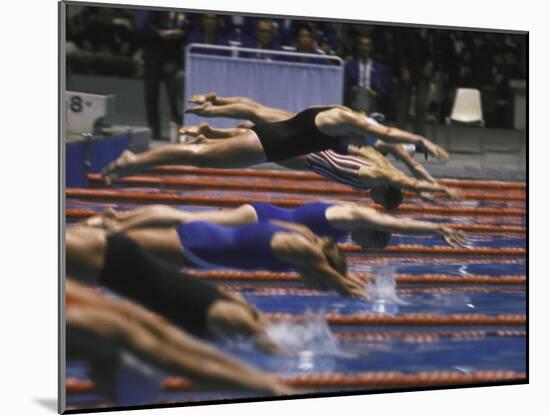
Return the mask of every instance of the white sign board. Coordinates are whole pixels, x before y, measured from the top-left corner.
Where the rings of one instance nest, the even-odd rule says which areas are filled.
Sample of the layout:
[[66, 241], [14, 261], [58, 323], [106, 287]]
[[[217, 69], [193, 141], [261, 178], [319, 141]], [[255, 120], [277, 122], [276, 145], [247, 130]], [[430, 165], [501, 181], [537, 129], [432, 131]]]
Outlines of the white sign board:
[[102, 95], [86, 93], [74, 91], [67, 91], [65, 94], [65, 107], [67, 123], [66, 128], [67, 133], [76, 134], [97, 132], [100, 127], [108, 124], [108, 119], [114, 114], [114, 95]]

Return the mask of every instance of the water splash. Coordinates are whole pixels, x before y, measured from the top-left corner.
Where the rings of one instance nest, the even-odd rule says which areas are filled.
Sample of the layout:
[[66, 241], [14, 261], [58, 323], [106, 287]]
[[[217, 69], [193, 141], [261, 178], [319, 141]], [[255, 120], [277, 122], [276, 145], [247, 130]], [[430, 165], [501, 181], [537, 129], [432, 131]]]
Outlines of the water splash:
[[345, 357], [349, 355], [341, 349], [339, 342], [330, 329], [324, 317], [324, 310], [320, 310], [316, 312], [307, 309], [305, 313], [303, 322], [297, 323], [295, 322], [283, 321], [270, 325], [267, 329], [267, 333], [269, 338], [286, 350], [292, 353], [302, 353], [305, 355], [329, 355], [341, 357]]
[[397, 267], [392, 265], [386, 265], [382, 267], [371, 267], [371, 271], [376, 277], [374, 282], [368, 282], [366, 287], [367, 291], [373, 299], [372, 306], [371, 308], [373, 312], [394, 315], [399, 312], [399, 306], [409, 305], [409, 303], [400, 298], [397, 293], [396, 287], [395, 274]]

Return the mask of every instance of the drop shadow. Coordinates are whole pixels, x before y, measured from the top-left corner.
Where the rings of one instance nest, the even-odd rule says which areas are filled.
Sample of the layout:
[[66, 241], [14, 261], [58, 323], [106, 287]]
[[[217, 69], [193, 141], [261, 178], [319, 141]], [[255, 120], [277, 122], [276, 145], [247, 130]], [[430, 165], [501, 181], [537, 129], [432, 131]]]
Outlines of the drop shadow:
[[58, 408], [57, 405], [57, 399], [47, 398], [36, 398], [38, 399], [34, 399], [34, 401], [43, 407], [55, 413], [57, 413]]

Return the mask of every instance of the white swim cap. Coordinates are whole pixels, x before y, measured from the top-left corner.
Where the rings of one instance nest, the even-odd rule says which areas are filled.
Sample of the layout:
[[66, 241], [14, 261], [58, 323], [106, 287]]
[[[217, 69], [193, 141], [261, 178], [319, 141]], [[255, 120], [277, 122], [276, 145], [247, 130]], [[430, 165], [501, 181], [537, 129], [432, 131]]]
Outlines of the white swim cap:
[[416, 152], [416, 146], [413, 144], [402, 144], [403, 148], [408, 152], [411, 157], [415, 157], [414, 156]]

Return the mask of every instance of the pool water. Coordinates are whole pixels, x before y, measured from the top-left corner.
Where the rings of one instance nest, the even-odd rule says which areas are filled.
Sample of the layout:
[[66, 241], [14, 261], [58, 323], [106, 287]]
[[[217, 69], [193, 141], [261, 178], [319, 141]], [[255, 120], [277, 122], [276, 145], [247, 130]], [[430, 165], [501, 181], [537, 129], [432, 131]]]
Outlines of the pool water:
[[[525, 326], [403, 326], [329, 325], [323, 316], [327, 313], [346, 315], [364, 313], [399, 316], [414, 313], [433, 313], [450, 316], [455, 314], [496, 316], [506, 314], [526, 314], [526, 285], [465, 286], [460, 284], [440, 287], [411, 285], [401, 286], [395, 284], [395, 274], [443, 274], [459, 278], [470, 275], [505, 276], [526, 276], [526, 262], [523, 256], [450, 256], [440, 255], [384, 256], [376, 257], [355, 253], [349, 256], [349, 267], [351, 272], [371, 272], [379, 277], [369, 288], [375, 293], [373, 300], [363, 301], [343, 298], [335, 294], [292, 290], [304, 287], [299, 283], [222, 283], [240, 294], [258, 309], [267, 313], [283, 313], [306, 316], [302, 323], [280, 321], [273, 323], [268, 332], [289, 354], [284, 356], [266, 355], [244, 339], [211, 339], [220, 349], [261, 369], [287, 376], [298, 374], [336, 372], [347, 374], [397, 371], [411, 374], [427, 371], [447, 371], [465, 373], [486, 370], [526, 371], [526, 341]], [[103, 388], [99, 384], [94, 393], [68, 396], [66, 403], [88, 408], [104, 401], [116, 406], [235, 398], [254, 396], [249, 393], [221, 392], [164, 392], [160, 388], [163, 379], [170, 374], [126, 356], [113, 372], [111, 386]], [[424, 220], [522, 226], [527, 222], [525, 216], [471, 215], [447, 216], [412, 213], [408, 216]], [[468, 234], [469, 244], [474, 247], [509, 248], [526, 248], [525, 233], [477, 233]], [[67, 208], [102, 210], [108, 206], [124, 210], [140, 204], [68, 198]], [[391, 245], [444, 246], [440, 238], [393, 235]], [[91, 362], [84, 360], [74, 360], [67, 363], [67, 377], [86, 379], [91, 376]], [[466, 207], [525, 208], [524, 202], [467, 202], [461, 204]], [[258, 198], [259, 192], [232, 191], [231, 196]], [[196, 190], [188, 193], [214, 195], [228, 193]], [[283, 193], [268, 193], [272, 199], [290, 197]], [[205, 209], [205, 206], [181, 206], [191, 210]], [[301, 194], [300, 199], [311, 200], [314, 196]], [[271, 294], [269, 288], [280, 288]]]

